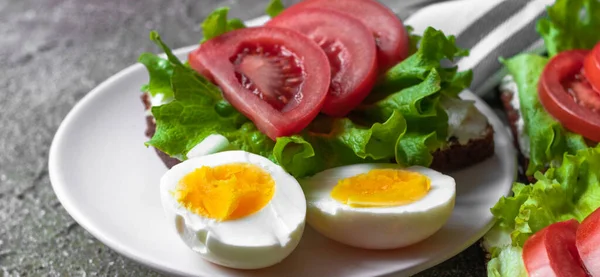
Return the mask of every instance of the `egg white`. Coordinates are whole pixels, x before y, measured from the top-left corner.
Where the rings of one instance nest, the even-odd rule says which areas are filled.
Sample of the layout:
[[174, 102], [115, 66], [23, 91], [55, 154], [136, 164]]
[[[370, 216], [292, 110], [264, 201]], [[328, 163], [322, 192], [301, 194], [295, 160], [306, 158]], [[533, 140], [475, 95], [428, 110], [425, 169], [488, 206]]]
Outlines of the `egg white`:
[[[214, 263], [229, 267], [243, 269], [253, 269], [267, 267], [279, 262], [289, 255], [296, 247], [303, 233], [306, 213], [306, 202], [302, 191], [297, 181], [280, 167], [264, 157], [241, 151], [228, 151], [197, 157], [187, 160], [175, 166], [163, 175], [160, 188], [163, 207], [168, 220], [182, 240], [193, 250], [198, 253], [205, 259]], [[186, 209], [175, 199], [173, 194], [180, 180], [186, 175], [203, 166], [217, 166], [231, 163], [249, 163], [259, 166], [270, 174], [275, 182], [275, 192], [269, 203], [256, 213], [234, 220], [219, 221], [201, 216]]]
[[423, 240], [429, 237], [439, 230], [449, 219], [455, 204], [455, 180], [451, 177], [425, 167], [415, 166], [402, 169], [426, 175], [431, 181], [430, 191], [422, 198], [416, 201], [405, 205], [388, 207], [353, 207], [340, 203], [331, 197], [331, 192], [340, 179], [347, 178], [376, 169], [390, 168], [401, 169], [401, 165], [393, 164], [356, 164], [327, 170], [300, 181], [307, 199], [307, 221], [310, 226], [325, 236], [342, 243], [356, 247], [370, 249], [392, 249], [407, 246]]

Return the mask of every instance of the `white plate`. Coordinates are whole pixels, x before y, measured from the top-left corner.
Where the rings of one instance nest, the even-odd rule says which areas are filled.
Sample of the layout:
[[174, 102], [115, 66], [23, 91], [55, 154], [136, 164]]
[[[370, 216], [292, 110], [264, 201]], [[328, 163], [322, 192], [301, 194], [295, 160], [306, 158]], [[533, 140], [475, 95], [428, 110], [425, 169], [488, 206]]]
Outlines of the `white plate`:
[[[187, 247], [171, 229], [163, 215], [159, 193], [159, 178], [167, 170], [154, 151], [144, 146], [145, 117], [139, 89], [148, 79], [145, 68], [140, 64], [136, 64], [109, 78], [84, 97], [67, 116], [57, 131], [50, 151], [49, 166], [50, 177], [55, 193], [64, 207], [77, 222], [99, 240], [122, 255], [162, 272], [172, 275], [198, 276], [375, 276], [392, 274], [399, 276], [411, 275], [435, 265], [457, 254], [478, 240], [492, 226], [492, 216], [489, 210], [501, 196], [508, 194], [516, 173], [516, 155], [506, 128], [492, 110], [471, 92], [464, 91], [461, 97], [475, 100], [477, 106], [489, 119], [495, 130], [495, 156], [477, 165], [451, 174], [457, 181], [456, 207], [448, 223], [436, 234], [423, 242], [404, 249], [389, 251], [370, 251], [347, 247], [325, 238], [308, 227], [297, 249], [280, 264], [266, 269], [251, 271], [241, 271], [224, 268], [204, 261]], [[182, 59], [194, 46], [174, 51]]]

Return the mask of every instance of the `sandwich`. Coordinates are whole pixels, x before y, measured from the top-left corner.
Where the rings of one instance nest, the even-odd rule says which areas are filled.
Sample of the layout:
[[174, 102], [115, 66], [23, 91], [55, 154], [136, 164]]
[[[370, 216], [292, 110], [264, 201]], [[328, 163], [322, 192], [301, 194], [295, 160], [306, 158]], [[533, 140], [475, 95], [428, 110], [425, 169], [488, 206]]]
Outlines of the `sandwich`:
[[600, 140], [600, 59], [600, 46], [596, 46], [600, 40], [600, 20], [598, 16], [600, 9], [598, 1], [578, 1], [560, 0], [548, 9], [548, 18], [538, 20], [537, 29], [544, 41], [547, 55], [521, 54], [503, 61], [509, 74], [503, 79], [500, 88], [501, 99], [507, 113], [516, 144], [520, 152], [525, 175], [532, 181], [534, 172], [547, 168], [552, 165], [560, 165], [564, 153], [575, 154], [578, 150], [597, 145]]
[[560, 166], [553, 164], [543, 173], [539, 171], [535, 173], [536, 182], [529, 185], [515, 183], [512, 188], [514, 196], [502, 198], [491, 210], [496, 220], [495, 226], [484, 236], [483, 245], [490, 254], [490, 259], [487, 265], [488, 276], [493, 277], [560, 276], [600, 276], [600, 264], [598, 242], [600, 237], [600, 176], [600, 147], [578, 150], [575, 155], [565, 154]]
[[[187, 159], [192, 154], [238, 149], [264, 156], [280, 165], [296, 178], [310, 176], [329, 168], [357, 163], [392, 162], [405, 166], [419, 165], [445, 171], [461, 169], [483, 161], [494, 154], [494, 132], [486, 117], [474, 106], [474, 102], [461, 99], [458, 94], [468, 87], [472, 78], [472, 71], [458, 71], [457, 67], [446, 67], [439, 61], [468, 55], [468, 51], [455, 46], [455, 38], [430, 27], [420, 36], [414, 34], [387, 8], [375, 1], [359, 1], [363, 11], [360, 15], [343, 14], [344, 9], [357, 8], [343, 1], [327, 1], [328, 5], [314, 9], [310, 4], [318, 1], [305, 1], [285, 9], [275, 0], [266, 11], [273, 18], [263, 27], [247, 27], [238, 19], [227, 19], [227, 8], [216, 9], [202, 24], [204, 36], [200, 47], [191, 53], [185, 63], [177, 58], [156, 32], [151, 32], [151, 38], [167, 55], [166, 59], [150, 53], [141, 54], [139, 61], [149, 70], [150, 82], [142, 88], [142, 99], [146, 112], [148, 146], [154, 147], [161, 160], [169, 168]], [[291, 55], [303, 55], [319, 65], [305, 64], [303, 68], [291, 60], [273, 58], [282, 56], [277, 45], [263, 47], [247, 44], [271, 36], [280, 36], [284, 48], [299, 50]], [[327, 36], [335, 38], [346, 44], [340, 49], [327, 50]], [[318, 35], [325, 37], [325, 42], [313, 43], [302, 38], [298, 33], [311, 37]], [[330, 63], [343, 56], [346, 67]], [[345, 23], [324, 22], [330, 15]], [[315, 24], [332, 27], [327, 31], [314, 28]], [[314, 44], [325, 50], [325, 55], [316, 52]], [[302, 108], [289, 108], [300, 96], [304, 97], [295, 104]], [[237, 43], [243, 50], [224, 47]], [[211, 99], [205, 101], [193, 95], [204, 95]], [[239, 91], [255, 95], [241, 97]], [[335, 56], [338, 50], [345, 51], [343, 55]], [[293, 113], [294, 109], [304, 111], [300, 114]], [[324, 34], [312, 34], [318, 29]], [[257, 64], [269, 64], [261, 69]], [[377, 36], [377, 44], [373, 39], [373, 33]]]
[[600, 253], [597, 246], [600, 236], [600, 148], [600, 113], [598, 107], [600, 100], [600, 31], [600, 2], [595, 0], [559, 0], [547, 8], [548, 17], [538, 21], [537, 29], [543, 39], [546, 50], [546, 55], [525, 54], [502, 60], [510, 74], [501, 81], [500, 95], [509, 119], [516, 146], [520, 149], [522, 165], [529, 184], [517, 182], [512, 185], [513, 196], [501, 198], [491, 211], [496, 220], [494, 227], [485, 235], [482, 244], [489, 254], [490, 259], [487, 265], [488, 276], [600, 276]]

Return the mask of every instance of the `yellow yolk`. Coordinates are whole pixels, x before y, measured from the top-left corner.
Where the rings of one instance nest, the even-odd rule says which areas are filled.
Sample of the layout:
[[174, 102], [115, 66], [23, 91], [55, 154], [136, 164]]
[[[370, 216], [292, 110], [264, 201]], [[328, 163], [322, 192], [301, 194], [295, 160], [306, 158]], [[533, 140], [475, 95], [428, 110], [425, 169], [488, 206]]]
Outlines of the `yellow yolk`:
[[430, 179], [426, 176], [420, 173], [403, 170], [393, 169], [374, 169], [368, 172], [340, 180], [331, 192], [331, 197], [337, 201], [344, 204], [355, 207], [383, 207], [404, 205], [418, 200], [425, 196], [428, 192], [430, 188]]
[[199, 168], [183, 177], [178, 184], [176, 197], [179, 203], [196, 214], [221, 221], [242, 218], [258, 211], [268, 204], [274, 195], [275, 183], [270, 174], [254, 164], [235, 163], [212, 167], [204, 166]]

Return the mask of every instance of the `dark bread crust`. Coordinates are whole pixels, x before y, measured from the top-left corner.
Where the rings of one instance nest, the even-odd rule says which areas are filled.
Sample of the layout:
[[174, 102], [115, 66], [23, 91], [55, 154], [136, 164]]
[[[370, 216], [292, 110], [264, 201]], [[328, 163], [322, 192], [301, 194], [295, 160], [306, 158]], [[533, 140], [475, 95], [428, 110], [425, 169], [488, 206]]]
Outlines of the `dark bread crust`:
[[495, 146], [494, 141], [494, 131], [491, 125], [488, 125], [484, 133], [481, 137], [469, 140], [467, 144], [460, 144], [456, 138], [451, 138], [447, 147], [436, 150], [433, 154], [433, 160], [430, 166], [433, 169], [444, 172], [461, 169], [478, 163], [490, 157], [494, 154], [494, 150]]
[[[490, 157], [494, 154], [494, 132], [492, 126], [489, 124], [484, 134], [480, 138], [469, 140], [468, 144], [462, 145], [454, 138], [450, 139], [449, 145], [445, 148], [436, 150], [433, 154], [433, 161], [430, 168], [440, 171], [449, 171], [464, 168], [480, 162]], [[159, 157], [169, 169], [180, 162], [178, 159], [172, 158], [163, 152], [155, 149]], [[146, 118], [147, 128], [145, 134], [150, 139], [154, 134], [156, 129], [156, 125], [152, 116], [148, 115]], [[148, 95], [144, 93], [141, 98], [147, 111], [152, 107]]]

